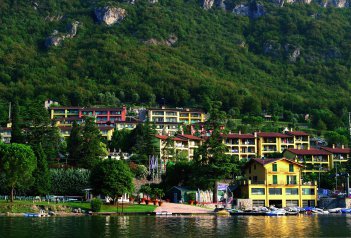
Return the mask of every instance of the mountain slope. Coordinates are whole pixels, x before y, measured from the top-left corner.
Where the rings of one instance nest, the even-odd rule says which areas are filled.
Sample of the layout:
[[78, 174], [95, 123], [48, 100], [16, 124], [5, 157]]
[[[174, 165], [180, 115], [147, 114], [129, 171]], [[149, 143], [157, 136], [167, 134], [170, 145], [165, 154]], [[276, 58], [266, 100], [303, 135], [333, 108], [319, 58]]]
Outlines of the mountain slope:
[[[0, 5], [0, 106], [5, 110], [7, 101], [15, 96], [19, 97], [24, 105], [33, 100], [51, 98], [67, 105], [105, 104], [112, 101], [99, 94], [114, 93], [120, 103], [154, 104], [161, 103], [177, 106], [206, 106], [208, 99], [221, 100], [226, 110], [233, 109], [244, 114], [258, 114], [262, 110], [277, 114], [284, 112], [322, 114], [327, 114], [330, 121], [334, 121], [329, 129], [343, 124], [347, 118], [347, 111], [351, 110], [350, 95], [350, 9], [322, 8], [314, 4], [308, 5], [302, 4], [286, 5], [282, 8], [268, 2], [263, 2], [266, 12], [264, 16], [253, 19], [216, 8], [205, 11], [196, 0], [162, 0], [154, 4], [141, 0], [133, 4], [115, 1], [61, 1], [55, 0], [47, 1], [1, 0]], [[94, 12], [97, 6], [119, 6], [127, 11], [127, 16], [117, 24], [110, 26], [97, 22]], [[45, 41], [56, 29], [59, 35], [67, 32], [67, 25], [75, 21], [80, 21], [74, 38], [65, 38], [59, 46], [45, 47]], [[162, 43], [172, 35], [177, 37], [177, 42], [170, 46]], [[6, 113], [2, 112], [2, 120], [6, 119]]]

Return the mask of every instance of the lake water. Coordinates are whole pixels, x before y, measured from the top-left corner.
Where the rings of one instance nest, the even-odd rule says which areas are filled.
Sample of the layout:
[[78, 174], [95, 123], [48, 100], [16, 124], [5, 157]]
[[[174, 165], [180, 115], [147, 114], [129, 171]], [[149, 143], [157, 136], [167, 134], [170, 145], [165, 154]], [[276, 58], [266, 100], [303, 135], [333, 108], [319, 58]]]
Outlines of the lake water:
[[101, 216], [34, 218], [10, 217], [0, 217], [0, 237], [8, 238], [31, 237], [39, 238], [46, 237], [154, 237], [236, 237], [335, 237], [351, 237], [351, 215], [301, 215], [299, 216], [271, 217], [256, 217], [252, 216], [232, 217], [200, 216], [193, 217], [189, 216], [155, 217], [157, 216]]

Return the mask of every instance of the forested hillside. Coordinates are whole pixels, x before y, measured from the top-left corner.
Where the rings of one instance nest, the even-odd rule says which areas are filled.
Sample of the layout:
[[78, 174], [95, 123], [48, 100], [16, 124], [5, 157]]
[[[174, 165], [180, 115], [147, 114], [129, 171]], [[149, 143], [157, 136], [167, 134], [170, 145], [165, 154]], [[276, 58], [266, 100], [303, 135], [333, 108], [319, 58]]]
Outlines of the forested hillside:
[[[121, 1], [75, 0], [0, 0], [0, 122], [6, 121], [7, 103], [17, 95], [22, 106], [28, 105], [35, 100], [55, 99], [64, 105], [117, 104], [136, 104], [155, 105], [165, 103], [174, 106], [193, 106], [206, 107], [209, 100], [222, 100], [224, 109], [235, 114], [259, 114], [263, 111], [278, 115], [310, 114], [326, 125], [327, 129], [333, 129], [346, 124], [347, 112], [351, 110], [350, 82], [351, 30], [351, 8], [324, 8], [316, 4], [285, 4], [283, 8], [267, 1], [259, 2], [265, 7], [265, 15], [258, 17], [241, 16], [219, 8], [203, 9], [198, 0], [159, 0], [156, 4], [146, 0], [138, 0], [133, 4]], [[94, 12], [96, 7], [113, 6], [125, 9], [126, 16], [116, 24], [108, 25], [98, 21]], [[57, 46], [51, 45], [48, 37], [68, 34]], [[239, 1], [227, 0], [228, 5], [236, 5]], [[71, 34], [74, 23], [77, 31]]]

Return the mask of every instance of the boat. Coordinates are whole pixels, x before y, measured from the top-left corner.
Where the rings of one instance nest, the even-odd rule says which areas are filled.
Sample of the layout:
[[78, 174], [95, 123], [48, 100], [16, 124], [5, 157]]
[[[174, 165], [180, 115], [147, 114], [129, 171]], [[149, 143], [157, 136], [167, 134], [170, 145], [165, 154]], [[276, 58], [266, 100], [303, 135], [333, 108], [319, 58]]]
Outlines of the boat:
[[27, 217], [42, 217], [42, 214], [38, 213], [25, 213], [24, 216]]
[[282, 216], [286, 215], [286, 210], [284, 209], [275, 209], [277, 210], [272, 210], [268, 212], [266, 212], [266, 215], [271, 216]]
[[286, 215], [298, 215], [300, 212], [300, 208], [292, 207], [287, 207], [289, 208], [285, 208], [286, 212]]
[[341, 213], [351, 213], [351, 209], [349, 208], [342, 208], [341, 211]]
[[341, 209], [343, 208], [335, 208], [333, 209], [328, 209], [328, 212], [331, 213], [341, 213]]
[[315, 208], [311, 210], [313, 212], [311, 213], [320, 214], [329, 214], [329, 212], [324, 210], [320, 208]]
[[156, 212], [156, 215], [166, 216], [171, 215], [173, 214], [170, 212], [164, 211], [160, 211], [162, 212]]

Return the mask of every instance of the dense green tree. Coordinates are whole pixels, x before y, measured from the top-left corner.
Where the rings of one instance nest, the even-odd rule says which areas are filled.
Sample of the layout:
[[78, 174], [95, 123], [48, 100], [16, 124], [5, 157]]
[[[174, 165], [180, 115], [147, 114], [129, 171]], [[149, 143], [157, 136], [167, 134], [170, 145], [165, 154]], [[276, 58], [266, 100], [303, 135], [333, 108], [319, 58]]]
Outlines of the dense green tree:
[[24, 141], [24, 136], [22, 132], [22, 128], [20, 120], [20, 111], [17, 99], [15, 99], [11, 105], [12, 105], [11, 118], [12, 127], [11, 136], [11, 143], [23, 143]]
[[36, 157], [37, 164], [36, 168], [33, 173], [34, 181], [33, 187], [31, 192], [36, 195], [45, 195], [49, 194], [51, 187], [50, 172], [49, 172], [47, 159], [41, 144], [38, 144], [40, 145], [34, 148], [34, 153]]
[[68, 169], [50, 169], [51, 194], [60, 195], [68, 195], [75, 196], [84, 195], [84, 189], [91, 188], [90, 179], [91, 171], [86, 169], [78, 169], [70, 168]]
[[86, 118], [81, 134], [82, 134], [82, 140], [79, 149], [79, 154], [81, 158], [79, 160], [79, 165], [84, 168], [91, 169], [101, 161], [103, 157], [107, 155], [107, 151], [106, 146], [102, 141], [101, 135], [99, 130], [93, 118]]
[[92, 169], [91, 178], [91, 183], [93, 190], [94, 194], [98, 195], [99, 194], [109, 196], [114, 199], [115, 202], [118, 196], [122, 195], [126, 193], [132, 193], [134, 189], [133, 180], [133, 174], [125, 161], [119, 160], [106, 159], [101, 162], [96, 166]]
[[80, 124], [79, 126], [76, 122], [77, 121], [74, 121], [70, 135], [67, 141], [67, 146], [68, 158], [71, 164], [76, 165], [77, 165], [80, 160], [81, 156], [80, 151], [82, 144], [83, 139], [82, 137]]
[[52, 125], [50, 120], [48, 111], [43, 107], [42, 102], [32, 102], [27, 106], [25, 115], [26, 123], [26, 142], [34, 148], [41, 146], [45, 154], [48, 161], [53, 161], [58, 158], [58, 155], [62, 141], [60, 135], [58, 128]]
[[36, 159], [34, 154], [31, 148], [27, 145], [12, 143], [14, 144], [6, 144], [0, 143], [0, 171], [4, 176], [6, 183], [6, 187], [10, 188], [10, 194], [11, 202], [13, 202], [15, 189], [20, 188], [29, 188], [33, 181], [33, 172], [36, 167]]
[[130, 134], [131, 134], [130, 130], [124, 129], [120, 130], [115, 130], [112, 137], [110, 144], [110, 149], [113, 150], [119, 151], [120, 150], [123, 152], [130, 152], [132, 148], [132, 142], [130, 138]]

